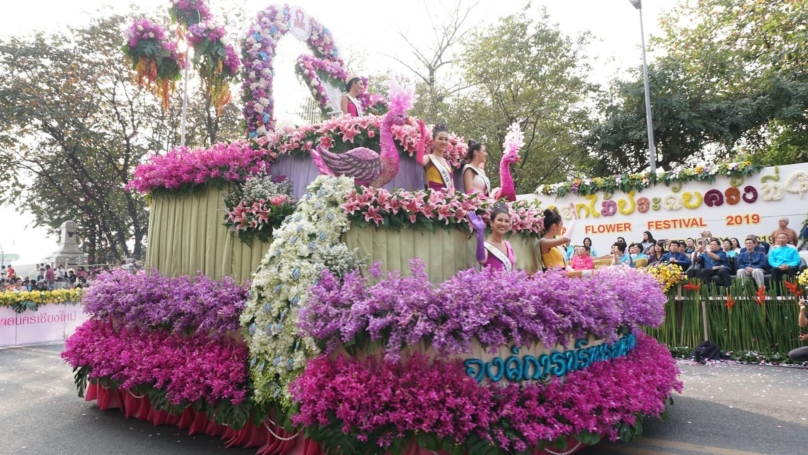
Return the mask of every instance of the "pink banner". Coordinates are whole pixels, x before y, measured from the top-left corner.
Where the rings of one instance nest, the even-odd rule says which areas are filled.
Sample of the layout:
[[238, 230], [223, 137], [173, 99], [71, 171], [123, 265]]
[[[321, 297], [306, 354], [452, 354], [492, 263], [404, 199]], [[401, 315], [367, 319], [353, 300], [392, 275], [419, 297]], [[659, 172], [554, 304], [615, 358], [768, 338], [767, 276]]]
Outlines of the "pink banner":
[[48, 304], [39, 307], [37, 311], [28, 310], [22, 313], [16, 313], [10, 308], [0, 308], [0, 346], [15, 346], [62, 341], [72, 334], [78, 326], [90, 317], [83, 312], [83, 306], [79, 304], [75, 305], [65, 304]]

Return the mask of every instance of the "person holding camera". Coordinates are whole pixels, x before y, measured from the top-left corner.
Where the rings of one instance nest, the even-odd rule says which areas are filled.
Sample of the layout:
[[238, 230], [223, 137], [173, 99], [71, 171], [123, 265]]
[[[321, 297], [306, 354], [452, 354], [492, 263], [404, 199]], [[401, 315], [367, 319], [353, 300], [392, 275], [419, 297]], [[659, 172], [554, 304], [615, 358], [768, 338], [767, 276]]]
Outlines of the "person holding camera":
[[[789, 352], [789, 357], [794, 361], [799, 362], [808, 361], [808, 346], [802, 346]], [[799, 310], [798, 323], [801, 328], [808, 326], [808, 318], [806, 318], [806, 308], [804, 299], [800, 297], [799, 304]], [[808, 334], [805, 333], [801, 333], [798, 338], [799, 341], [804, 341], [808, 340]]]
[[695, 253], [697, 256], [694, 261], [702, 264], [702, 268], [698, 271], [698, 275], [703, 282], [707, 283], [711, 281], [713, 276], [718, 276], [722, 284], [725, 288], [729, 288], [731, 284], [731, 278], [729, 274], [729, 269], [728, 260], [726, 254], [722, 249], [720, 241], [714, 238], [709, 240], [709, 249], [702, 243]]

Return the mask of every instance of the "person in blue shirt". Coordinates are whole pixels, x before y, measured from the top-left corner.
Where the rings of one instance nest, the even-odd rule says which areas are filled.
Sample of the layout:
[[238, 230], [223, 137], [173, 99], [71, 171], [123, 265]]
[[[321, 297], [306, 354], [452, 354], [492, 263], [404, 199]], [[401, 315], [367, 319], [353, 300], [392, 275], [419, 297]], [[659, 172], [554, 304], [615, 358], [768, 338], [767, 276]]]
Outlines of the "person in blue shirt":
[[634, 266], [633, 260], [631, 256], [626, 251], [627, 246], [625, 242], [615, 242], [612, 247], [612, 265], [616, 265], [627, 266], [633, 268]]
[[709, 242], [709, 248], [705, 248], [703, 244], [698, 247], [697, 254], [697, 260], [702, 266], [699, 275], [703, 282], [707, 283], [711, 281], [713, 276], [718, 276], [724, 287], [729, 288], [731, 284], [731, 278], [729, 272], [729, 265], [727, 255], [722, 249], [720, 240], [713, 238]]
[[685, 249], [685, 243], [683, 242], [672, 241], [669, 246], [670, 251], [669, 251], [662, 256], [659, 262], [665, 262], [679, 265], [684, 272], [690, 267], [692, 263], [687, 253], [680, 252], [680, 249]]
[[737, 261], [737, 277], [743, 282], [749, 275], [753, 278], [759, 287], [764, 287], [764, 268], [767, 264], [767, 260], [765, 254], [757, 249], [758, 245], [754, 238], [747, 238], [745, 242], [745, 249], [738, 254]]
[[777, 245], [769, 251], [768, 258], [769, 264], [772, 268], [772, 273], [771, 277], [772, 281], [781, 281], [784, 276], [796, 276], [799, 269], [800, 261], [800, 257], [796, 248], [788, 244], [789, 240], [789, 236], [784, 233], [780, 233], [776, 239]]

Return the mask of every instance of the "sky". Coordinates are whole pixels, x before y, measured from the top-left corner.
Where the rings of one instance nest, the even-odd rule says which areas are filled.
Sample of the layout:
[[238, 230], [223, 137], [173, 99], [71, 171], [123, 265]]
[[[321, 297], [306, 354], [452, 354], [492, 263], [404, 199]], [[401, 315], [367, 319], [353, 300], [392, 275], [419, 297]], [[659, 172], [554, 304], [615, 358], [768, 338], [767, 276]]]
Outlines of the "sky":
[[[299, 6], [331, 30], [343, 57], [355, 63], [349, 70], [362, 74], [376, 74], [388, 70], [404, 76], [412, 76], [405, 67], [388, 56], [392, 55], [411, 62], [410, 50], [397, 32], [402, 32], [419, 47], [428, 45], [432, 36], [432, 21], [440, 21], [446, 17], [438, 0], [355, 0], [339, 2], [332, 0], [298, 0], [289, 4]], [[538, 16], [540, 7], [546, 7], [551, 21], [558, 23], [562, 32], [573, 36], [588, 30], [597, 38], [587, 49], [589, 55], [598, 59], [591, 76], [593, 82], [604, 84], [627, 69], [641, 64], [641, 40], [639, 14], [627, 0], [534, 0], [528, 13]], [[124, 0], [35, 0], [7, 4], [0, 18], [0, 38], [28, 35], [41, 30], [48, 31], [84, 24], [103, 7], [122, 14], [129, 10], [131, 4]], [[21, 254], [20, 264], [35, 263], [58, 248], [57, 238], [47, 236], [45, 229], [30, 227], [33, 217], [19, 213], [12, 207], [0, 207], [0, 248], [7, 253]], [[280, 122], [291, 121], [305, 92], [293, 74], [293, 60], [306, 51], [305, 45], [289, 36], [279, 43], [275, 66], [277, 71], [275, 88], [277, 116]], [[499, 17], [519, 12], [527, 2], [520, 0], [479, 0], [468, 22], [479, 28], [490, 26]], [[644, 0], [643, 15], [646, 37], [659, 32], [657, 21], [661, 14], [675, 5], [677, 0]], [[208, 0], [214, 13], [243, 6], [250, 16], [274, 3], [262, 0]], [[134, 2], [140, 11], [152, 13], [166, 7], [168, 0], [141, 0]], [[241, 37], [231, 36], [231, 43], [240, 44]], [[454, 5], [456, 0], [443, 0], [443, 5]]]

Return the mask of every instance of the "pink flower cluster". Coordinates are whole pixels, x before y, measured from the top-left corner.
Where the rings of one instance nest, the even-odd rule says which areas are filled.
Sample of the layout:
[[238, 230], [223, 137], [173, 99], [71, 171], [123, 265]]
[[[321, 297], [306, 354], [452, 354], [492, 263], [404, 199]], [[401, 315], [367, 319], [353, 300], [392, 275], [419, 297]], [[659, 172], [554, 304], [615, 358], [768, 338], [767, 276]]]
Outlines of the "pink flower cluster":
[[[339, 151], [355, 148], [355, 140], [359, 135], [364, 139], [363, 143], [371, 148], [377, 147], [383, 116], [369, 115], [362, 117], [354, 117], [344, 116], [330, 119], [318, 125], [305, 125], [295, 129], [289, 128], [270, 134], [266, 141], [258, 141], [264, 146], [269, 148], [279, 154], [307, 153], [318, 145], [330, 150]], [[392, 125], [393, 137], [397, 147], [409, 156], [414, 156], [420, 137], [419, 127], [414, 119], [408, 118], [403, 125]], [[461, 162], [467, 155], [467, 146], [464, 140], [454, 134], [450, 134], [450, 145], [444, 156], [453, 167], [460, 168]], [[432, 144], [431, 133], [427, 127], [426, 147], [428, 151]]]
[[217, 25], [209, 21], [205, 21], [197, 24], [191, 25], [188, 30], [188, 42], [193, 46], [197, 46], [208, 40], [212, 42], [220, 41], [226, 34], [226, 31], [223, 26]]
[[[382, 188], [362, 187], [350, 193], [343, 209], [350, 219], [361, 223], [373, 223], [377, 226], [393, 227], [405, 224], [422, 225], [441, 224], [445, 226], [455, 226], [467, 232], [472, 231], [467, 216], [472, 212], [478, 213], [485, 221], [489, 221], [491, 208], [495, 201], [484, 196], [479, 193], [469, 194], [459, 192], [447, 193], [429, 190], [412, 192], [400, 189], [392, 193]], [[513, 233], [538, 236], [543, 229], [543, 219], [539, 207], [527, 201], [518, 201], [510, 204]]]
[[146, 18], [137, 20], [128, 28], [124, 31], [124, 36], [131, 50], [135, 49], [140, 41], [155, 40], [153, 41], [159, 42], [163, 41], [165, 37], [165, 32], [161, 26], [150, 21]]
[[66, 342], [65, 350], [60, 356], [73, 367], [90, 367], [89, 377], [94, 379], [107, 378], [120, 383], [120, 387], [128, 389], [138, 386], [151, 385], [158, 389], [166, 389], [166, 399], [173, 404], [190, 403], [203, 399], [210, 403], [227, 400], [234, 404], [242, 403], [247, 392], [246, 385], [248, 374], [247, 365], [248, 349], [245, 343], [229, 338], [213, 338], [197, 333], [191, 335], [173, 334], [163, 331], [144, 331], [122, 328], [118, 333], [109, 322], [92, 319], [83, 324]]
[[[411, 439], [416, 433], [432, 435], [460, 444], [469, 444], [469, 438], [475, 436], [490, 441], [504, 450], [522, 451], [563, 438], [587, 432], [604, 435], [613, 441], [618, 438], [618, 424], [635, 425], [638, 415], [657, 417], [665, 410], [665, 402], [675, 390], [681, 393], [682, 385], [677, 379], [678, 369], [668, 350], [648, 336], [638, 333], [636, 348], [626, 357], [594, 364], [588, 369], [571, 373], [563, 380], [556, 378], [549, 384], [478, 385], [475, 380], [465, 374], [462, 361], [431, 361], [417, 354], [407, 361], [396, 364], [379, 361], [372, 357], [365, 360], [321, 357], [309, 363], [304, 373], [290, 385], [293, 398], [299, 405], [299, 414], [292, 417], [294, 424], [310, 426], [326, 426], [335, 419], [341, 423], [343, 434], [355, 433], [359, 440], [387, 448], [397, 438]], [[327, 447], [336, 441], [321, 440]]]
[[244, 181], [248, 176], [263, 171], [269, 174], [269, 163], [275, 156], [267, 150], [253, 150], [247, 141], [239, 141], [229, 144], [218, 143], [208, 149], [191, 149], [183, 147], [173, 149], [165, 155], [153, 155], [147, 163], [139, 165], [135, 171], [133, 180], [127, 185], [127, 189], [134, 189], [142, 193], [153, 192], [157, 190], [174, 190], [184, 187], [193, 187], [205, 184], [211, 180], [234, 182]]
[[260, 225], [269, 224], [273, 211], [285, 204], [294, 204], [294, 198], [284, 194], [269, 197], [269, 200], [260, 199], [252, 202], [242, 201], [231, 210], [226, 211], [226, 220], [225, 224], [234, 231], [253, 229], [257, 229]]

